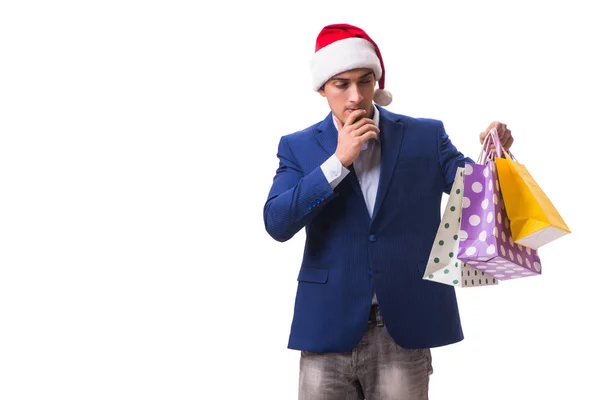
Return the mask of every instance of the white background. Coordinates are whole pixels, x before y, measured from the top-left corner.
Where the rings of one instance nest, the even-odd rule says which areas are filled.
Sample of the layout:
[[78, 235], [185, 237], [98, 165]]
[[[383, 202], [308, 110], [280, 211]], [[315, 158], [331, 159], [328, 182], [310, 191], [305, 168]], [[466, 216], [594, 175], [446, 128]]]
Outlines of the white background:
[[278, 162], [276, 153], [279, 137], [320, 121], [328, 111], [325, 100], [311, 91], [308, 64], [318, 32], [325, 24], [343, 22], [360, 25], [379, 43], [387, 69], [387, 88], [395, 95], [389, 110], [407, 115], [441, 119], [456, 146], [472, 158], [479, 154], [478, 133], [495, 119], [507, 123], [515, 137], [513, 154], [526, 165], [574, 232], [540, 249], [544, 275], [488, 287], [457, 290], [466, 340], [433, 351], [434, 369], [430, 387], [430, 399], [600, 398], [597, 386], [599, 347], [599, 288], [597, 172], [599, 100], [598, 23], [590, 1], [426, 1], [362, 2], [349, 1], [253, 2], [143, 1], [23, 1], [2, 1], [0, 17], [0, 399], [296, 399], [299, 354], [286, 348], [304, 236], [303, 231], [284, 244], [272, 240], [263, 229], [262, 210]]

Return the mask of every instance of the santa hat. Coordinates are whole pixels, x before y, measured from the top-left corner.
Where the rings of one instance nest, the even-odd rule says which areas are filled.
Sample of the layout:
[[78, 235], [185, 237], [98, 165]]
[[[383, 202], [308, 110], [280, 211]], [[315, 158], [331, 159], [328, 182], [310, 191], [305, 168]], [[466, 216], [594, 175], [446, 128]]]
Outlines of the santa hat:
[[393, 99], [390, 92], [384, 89], [385, 85], [385, 72], [383, 60], [377, 44], [360, 28], [347, 24], [335, 24], [326, 26], [322, 29], [317, 38], [315, 51], [310, 63], [313, 90], [317, 91], [332, 77], [343, 72], [359, 68], [368, 68], [372, 69], [378, 82], [378, 88], [375, 92], [374, 102], [383, 106], [389, 105]]

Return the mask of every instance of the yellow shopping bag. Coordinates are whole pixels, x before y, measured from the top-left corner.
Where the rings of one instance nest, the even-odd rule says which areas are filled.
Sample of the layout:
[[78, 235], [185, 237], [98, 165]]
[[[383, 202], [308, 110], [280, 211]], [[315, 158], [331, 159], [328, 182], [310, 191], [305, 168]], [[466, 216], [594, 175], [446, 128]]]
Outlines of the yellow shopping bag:
[[[495, 158], [497, 168], [499, 185], [503, 196], [514, 242], [530, 248], [536, 249], [571, 232], [562, 218], [552, 203], [531, 175], [524, 165], [519, 163], [509, 151], [502, 150], [506, 158]], [[495, 130], [492, 135], [496, 134], [496, 140], [499, 144]]]

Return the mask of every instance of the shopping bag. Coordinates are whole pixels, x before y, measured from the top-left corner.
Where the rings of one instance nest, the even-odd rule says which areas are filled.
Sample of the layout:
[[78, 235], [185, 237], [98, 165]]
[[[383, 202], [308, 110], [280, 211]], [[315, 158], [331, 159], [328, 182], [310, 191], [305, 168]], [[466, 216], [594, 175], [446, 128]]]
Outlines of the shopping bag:
[[[463, 176], [464, 186], [462, 205], [462, 215], [460, 224], [458, 258], [469, 266], [486, 273], [499, 280], [504, 280], [537, 275], [541, 275], [541, 262], [536, 250], [516, 243], [512, 240], [509, 220], [507, 216], [497, 176], [496, 162], [497, 158], [486, 150], [485, 156], [476, 163], [466, 162]], [[489, 150], [489, 141], [486, 142]]]
[[[503, 196], [507, 215], [510, 220], [510, 228], [515, 242], [531, 248], [536, 249], [571, 232], [557, 210], [523, 164], [518, 163], [510, 151], [503, 151], [505, 158], [496, 158], [496, 162], [500, 186]], [[492, 134], [497, 135], [497, 131], [493, 130]]]
[[465, 287], [494, 285], [498, 283], [496, 279], [489, 275], [465, 264], [457, 259], [458, 243], [458, 236], [462, 209], [463, 187], [463, 168], [458, 167], [454, 182], [432, 247], [423, 279], [458, 287]]

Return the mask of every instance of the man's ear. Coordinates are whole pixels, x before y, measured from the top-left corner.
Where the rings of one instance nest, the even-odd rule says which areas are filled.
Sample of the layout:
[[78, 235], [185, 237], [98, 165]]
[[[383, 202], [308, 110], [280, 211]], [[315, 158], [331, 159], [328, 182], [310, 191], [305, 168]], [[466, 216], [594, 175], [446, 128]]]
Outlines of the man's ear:
[[324, 89], [324, 85], [317, 91], [322, 95], [320, 96], [326, 97], [325, 91]]

